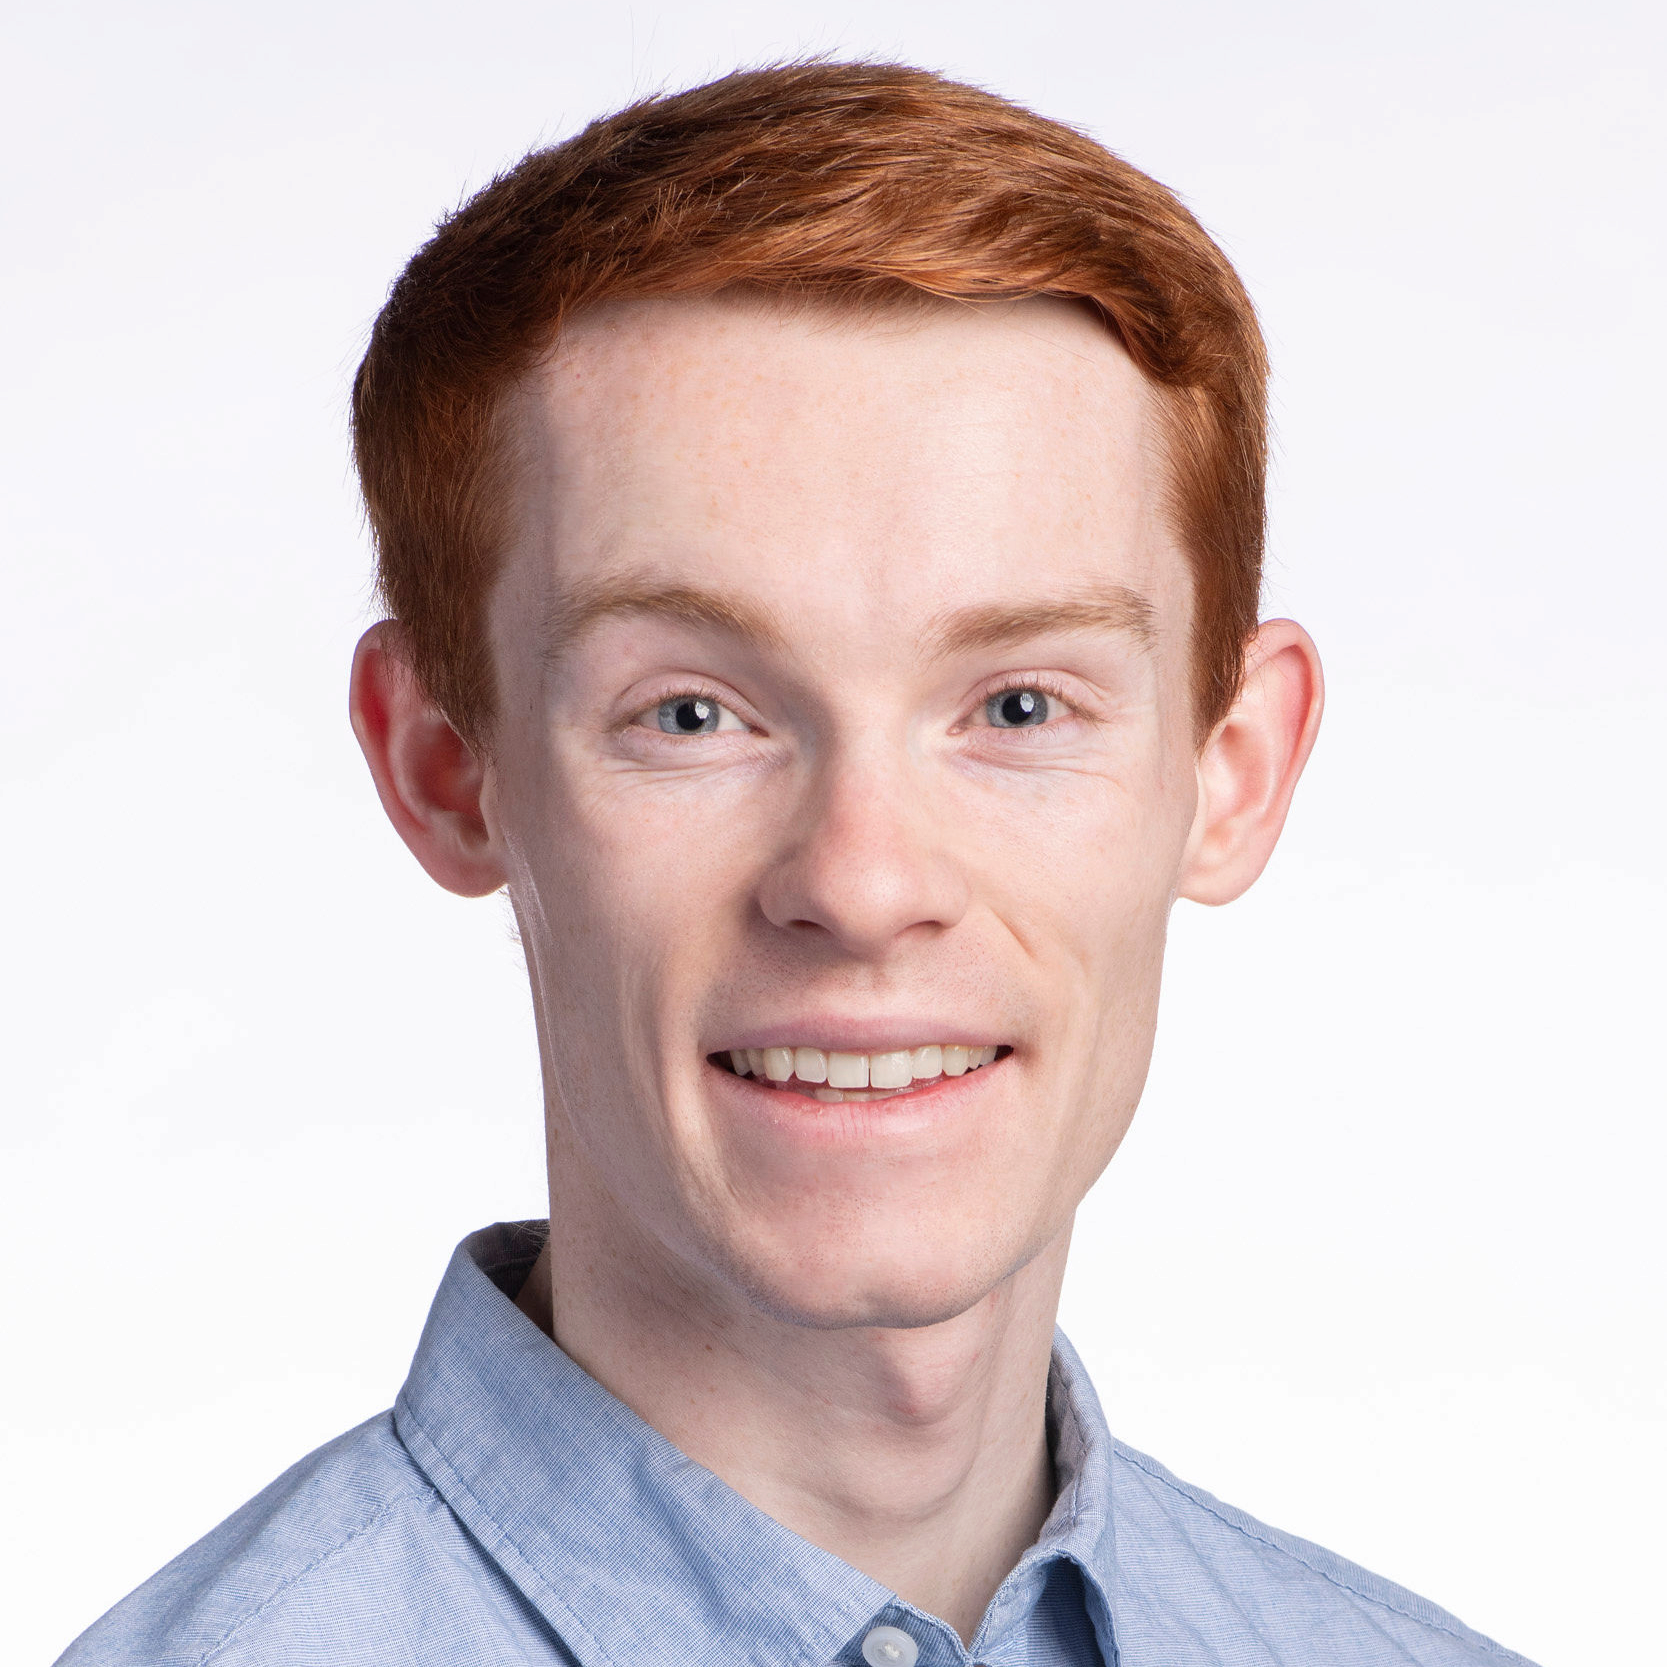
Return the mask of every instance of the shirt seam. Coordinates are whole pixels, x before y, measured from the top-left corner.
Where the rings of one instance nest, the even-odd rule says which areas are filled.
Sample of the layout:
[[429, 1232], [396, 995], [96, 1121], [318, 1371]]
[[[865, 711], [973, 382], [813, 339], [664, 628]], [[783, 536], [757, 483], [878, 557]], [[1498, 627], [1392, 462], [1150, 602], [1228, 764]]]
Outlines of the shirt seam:
[[205, 1667], [231, 1643], [239, 1633], [312, 1573], [380, 1523], [402, 1504], [425, 1495], [438, 1495], [431, 1485], [407, 1491], [388, 1500], [369, 1517], [341, 1538], [320, 1552], [305, 1565], [274, 1588], [260, 1603], [237, 1618], [224, 1634], [197, 1659], [196, 1667]]
[[1163, 1474], [1146, 1463], [1133, 1450], [1124, 1449], [1121, 1455], [1146, 1474], [1239, 1534], [1278, 1552], [1357, 1598], [1382, 1608], [1414, 1623], [1442, 1633], [1462, 1644], [1479, 1646], [1490, 1653], [1512, 1662], [1525, 1662], [1525, 1658], [1488, 1638], [1467, 1628], [1462, 1633], [1438, 1619], [1419, 1615], [1381, 1595], [1365, 1591], [1307, 1558], [1293, 1548], [1228, 1517], [1219, 1508], [1199, 1497], [1176, 1479]]

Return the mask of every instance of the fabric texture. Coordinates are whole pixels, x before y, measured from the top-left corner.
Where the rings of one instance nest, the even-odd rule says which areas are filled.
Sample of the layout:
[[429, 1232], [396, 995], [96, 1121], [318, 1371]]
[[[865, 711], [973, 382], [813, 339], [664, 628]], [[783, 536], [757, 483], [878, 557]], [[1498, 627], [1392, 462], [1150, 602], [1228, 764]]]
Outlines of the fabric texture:
[[436, 1297], [410, 1372], [394, 1407], [311, 1454], [103, 1617], [60, 1657], [59, 1667], [681, 1667], [863, 1667], [862, 1641], [875, 1626], [899, 1627], [917, 1645], [919, 1667], [1491, 1667], [1524, 1661], [1413, 1594], [1222, 1504], [1111, 1438], [1081, 1361], [1057, 1332], [1048, 1388], [1048, 1424], [1060, 1492], [1041, 1534], [997, 1592], [968, 1651], [948, 1626], [774, 1521], [660, 1436], [566, 1356], [511, 1301], [543, 1243], [543, 1223], [487, 1227], [459, 1245]]

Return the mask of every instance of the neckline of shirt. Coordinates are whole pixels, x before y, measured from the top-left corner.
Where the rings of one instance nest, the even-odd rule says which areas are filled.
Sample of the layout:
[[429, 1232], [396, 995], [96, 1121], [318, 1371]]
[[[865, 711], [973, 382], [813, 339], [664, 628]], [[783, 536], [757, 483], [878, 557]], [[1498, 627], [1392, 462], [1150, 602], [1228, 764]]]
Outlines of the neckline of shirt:
[[860, 1640], [887, 1617], [909, 1616], [922, 1639], [921, 1667], [992, 1656], [1041, 1593], [1050, 1563], [1064, 1557], [1082, 1570], [1096, 1632], [1108, 1661], [1115, 1550], [1110, 1505], [1110, 1437], [1086, 1373], [1062, 1333], [1055, 1332], [1047, 1411], [1059, 1492], [1041, 1534], [996, 1592], [968, 1654], [948, 1627], [764, 1513], [666, 1440], [567, 1356], [511, 1299], [543, 1245], [548, 1224], [522, 1221], [485, 1227], [457, 1246], [393, 1413], [399, 1437], [445, 1500], [586, 1667], [669, 1667], [716, 1653], [734, 1667], [860, 1660]]

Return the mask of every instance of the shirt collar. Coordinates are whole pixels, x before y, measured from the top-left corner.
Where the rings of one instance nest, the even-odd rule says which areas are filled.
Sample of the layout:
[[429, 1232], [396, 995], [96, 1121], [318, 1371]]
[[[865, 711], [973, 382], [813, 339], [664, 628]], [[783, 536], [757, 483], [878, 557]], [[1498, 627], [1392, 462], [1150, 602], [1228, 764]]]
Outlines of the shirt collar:
[[1048, 1426], [1058, 1490], [1055, 1503], [1037, 1539], [998, 1590], [973, 1641], [973, 1654], [982, 1660], [995, 1653], [1002, 1639], [1037, 1599], [1053, 1565], [1062, 1558], [1078, 1567], [1096, 1636], [1105, 1663], [1115, 1663], [1111, 1598], [1116, 1586], [1116, 1548], [1112, 1490], [1112, 1439], [1087, 1371], [1063, 1332], [1056, 1327], [1047, 1392]]
[[[567, 1356], [509, 1300], [543, 1244], [546, 1223], [489, 1226], [457, 1246], [393, 1413], [399, 1436], [447, 1503], [586, 1667], [654, 1667], [705, 1659], [756, 1667], [855, 1660], [867, 1629], [899, 1617], [921, 1644], [920, 1667], [949, 1667], [968, 1658], [947, 1626], [901, 1602], [882, 1585], [773, 1520], [658, 1434]], [[998, 1591], [974, 1644], [987, 1660], [1035, 1601], [1054, 1562], [1064, 1557], [1080, 1569], [1102, 1655], [1112, 1662], [1110, 1608], [1115, 1556], [1110, 1494], [1110, 1438], [1084, 1368], [1057, 1332], [1047, 1400], [1060, 1492], [1042, 1533]]]

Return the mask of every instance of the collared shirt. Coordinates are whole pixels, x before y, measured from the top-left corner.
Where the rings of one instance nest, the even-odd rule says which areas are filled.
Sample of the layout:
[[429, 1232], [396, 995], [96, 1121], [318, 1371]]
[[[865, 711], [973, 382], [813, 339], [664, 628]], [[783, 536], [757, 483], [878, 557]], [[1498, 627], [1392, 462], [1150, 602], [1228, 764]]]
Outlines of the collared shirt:
[[543, 1244], [543, 1223], [487, 1227], [459, 1245], [438, 1292], [409, 1376], [394, 1408], [311, 1454], [97, 1622], [60, 1659], [59, 1667], [687, 1667], [1347, 1667], [1453, 1667], [1523, 1661], [1413, 1594], [1222, 1504], [1112, 1439], [1080, 1360], [1057, 1333], [1046, 1406], [1059, 1495], [1039, 1537], [997, 1591], [968, 1650], [949, 1626], [773, 1520], [659, 1435], [566, 1356], [511, 1300]]

